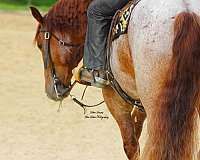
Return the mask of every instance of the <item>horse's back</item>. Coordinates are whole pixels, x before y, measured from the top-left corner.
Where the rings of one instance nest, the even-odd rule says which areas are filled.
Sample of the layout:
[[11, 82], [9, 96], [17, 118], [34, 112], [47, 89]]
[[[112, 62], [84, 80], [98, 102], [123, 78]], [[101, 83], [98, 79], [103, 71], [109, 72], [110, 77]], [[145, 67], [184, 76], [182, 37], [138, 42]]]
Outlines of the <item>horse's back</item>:
[[198, 15], [200, 15], [200, 0], [192, 0], [185, 2], [186, 1], [162, 0], [141, 0], [134, 10], [131, 19], [128, 33], [130, 46], [134, 62], [135, 67], [136, 79], [137, 87], [139, 94], [144, 106], [149, 109], [154, 105], [155, 99], [158, 95], [161, 87], [163, 78], [164, 78], [170, 62], [172, 55], [172, 48], [174, 37], [174, 27], [175, 17], [180, 13], [186, 11], [194, 12]]

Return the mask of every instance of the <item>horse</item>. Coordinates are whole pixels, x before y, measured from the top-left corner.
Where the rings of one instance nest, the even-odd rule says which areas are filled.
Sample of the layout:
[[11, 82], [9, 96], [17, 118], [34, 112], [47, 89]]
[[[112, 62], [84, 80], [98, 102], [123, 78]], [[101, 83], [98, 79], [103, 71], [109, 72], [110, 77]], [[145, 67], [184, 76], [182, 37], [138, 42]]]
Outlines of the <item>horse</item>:
[[[141, 0], [133, 10], [129, 24], [128, 33], [119, 37], [112, 42], [112, 50], [110, 64], [114, 75], [121, 86], [131, 97], [141, 100], [146, 112], [140, 112], [125, 101], [109, 86], [102, 89], [103, 96], [109, 110], [116, 121], [120, 129], [125, 152], [129, 160], [187, 160], [200, 159], [197, 154], [197, 128], [198, 117], [200, 113], [200, 17], [200, 1], [196, 0], [192, 0], [187, 2], [170, 0]], [[92, 0], [60, 0], [43, 16], [36, 8], [31, 7], [32, 14], [39, 24], [36, 33], [35, 40], [39, 49], [41, 50], [44, 63], [45, 89], [48, 97], [56, 101], [59, 100], [58, 93], [64, 98], [68, 96], [73, 86], [71, 83], [72, 71], [78, 64], [81, 60], [83, 55], [84, 40], [87, 26], [87, 8]], [[142, 131], [143, 123], [146, 118], [147, 122], [148, 135], [144, 150], [141, 154], [140, 152], [139, 139]]]

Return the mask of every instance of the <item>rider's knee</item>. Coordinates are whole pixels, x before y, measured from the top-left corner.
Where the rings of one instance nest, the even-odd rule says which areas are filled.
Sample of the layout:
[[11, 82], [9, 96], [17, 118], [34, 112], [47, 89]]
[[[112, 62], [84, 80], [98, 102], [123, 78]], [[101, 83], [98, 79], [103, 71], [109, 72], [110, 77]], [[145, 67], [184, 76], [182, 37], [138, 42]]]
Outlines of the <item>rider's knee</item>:
[[103, 0], [95, 0], [97, 1], [92, 1], [88, 7], [87, 11], [87, 15], [89, 18], [100, 19], [100, 18], [105, 16], [105, 13], [102, 7], [102, 6], [106, 6], [105, 5]]

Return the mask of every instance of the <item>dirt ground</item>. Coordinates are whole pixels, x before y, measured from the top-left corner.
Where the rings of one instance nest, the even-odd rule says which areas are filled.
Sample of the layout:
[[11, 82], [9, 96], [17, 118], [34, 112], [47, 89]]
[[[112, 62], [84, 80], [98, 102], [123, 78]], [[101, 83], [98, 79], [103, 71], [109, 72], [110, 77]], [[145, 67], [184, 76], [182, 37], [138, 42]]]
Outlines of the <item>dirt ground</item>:
[[[58, 113], [58, 103], [48, 100], [44, 92], [43, 66], [41, 57], [39, 52], [33, 44], [33, 39], [37, 25], [35, 21], [30, 15], [30, 13], [14, 13], [0, 12], [0, 52], [1, 56], [0, 61], [0, 134], [0, 160], [71, 160], [75, 159], [88, 160], [100, 160], [104, 159], [123, 160], [127, 159], [124, 153], [120, 133], [118, 127], [105, 105], [92, 109], [88, 110], [86, 115], [91, 116], [92, 111], [96, 112], [98, 111], [103, 112], [103, 116], [108, 117], [108, 119], [86, 119], [83, 110], [75, 104], [69, 98], [63, 101], [63, 109]], [[91, 104], [96, 103], [102, 100], [101, 90], [95, 89], [88, 89], [86, 96], [86, 102]], [[79, 98], [83, 90], [83, 86], [78, 86], [71, 92]]]
[[[32, 44], [37, 24], [34, 19], [30, 16], [30, 13], [16, 13], [0, 12], [0, 87], [0, 160], [72, 160], [76, 159], [87, 160], [127, 160], [123, 150], [120, 132], [116, 123], [104, 104], [94, 109], [88, 109], [86, 115], [90, 116], [98, 114], [90, 112], [103, 112], [103, 116], [108, 118], [102, 119], [89, 119], [84, 117], [83, 110], [71, 101], [70, 98], [64, 100], [62, 110], [57, 112], [59, 104], [49, 100], [46, 96], [44, 92], [43, 65], [39, 50]], [[87, 92], [85, 101], [90, 104], [98, 103], [103, 99], [101, 95], [101, 90], [90, 88]], [[71, 92], [79, 98], [84, 88], [79, 85]], [[145, 131], [141, 139], [143, 145], [146, 137]]]

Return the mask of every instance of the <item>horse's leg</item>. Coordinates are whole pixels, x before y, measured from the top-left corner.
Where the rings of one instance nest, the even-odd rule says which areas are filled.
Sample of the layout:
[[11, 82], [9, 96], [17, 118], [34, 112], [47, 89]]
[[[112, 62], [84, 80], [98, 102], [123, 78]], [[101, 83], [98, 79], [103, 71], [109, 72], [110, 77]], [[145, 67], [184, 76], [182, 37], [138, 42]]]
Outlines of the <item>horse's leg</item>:
[[138, 160], [139, 154], [139, 146], [138, 141], [135, 134], [134, 129], [134, 124], [132, 121], [131, 113], [133, 108], [118, 96], [111, 87], [107, 87], [103, 89], [103, 93], [104, 99], [111, 113], [117, 122], [120, 129], [123, 141], [124, 147], [125, 152], [129, 160]]
[[146, 112], [141, 111], [139, 108], [135, 107], [132, 112], [132, 118], [134, 125], [135, 129], [135, 133], [138, 140], [139, 140], [142, 130], [144, 121], [146, 118]]

